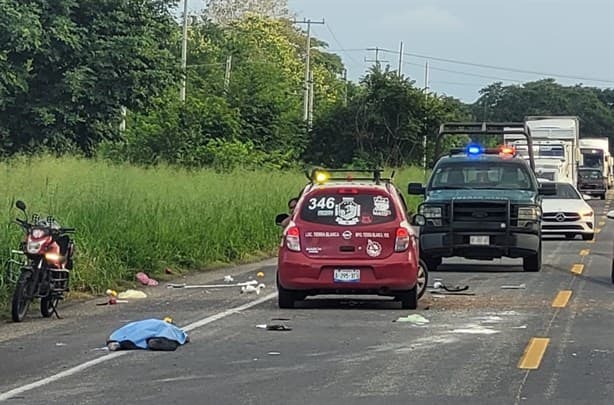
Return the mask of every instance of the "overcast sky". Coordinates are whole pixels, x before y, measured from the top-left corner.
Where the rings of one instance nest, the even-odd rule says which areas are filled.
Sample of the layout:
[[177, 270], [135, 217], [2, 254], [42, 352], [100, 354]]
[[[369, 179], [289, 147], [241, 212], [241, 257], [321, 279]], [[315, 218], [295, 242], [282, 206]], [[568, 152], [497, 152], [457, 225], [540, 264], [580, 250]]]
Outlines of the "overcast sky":
[[[490, 69], [435, 60], [437, 58], [550, 74], [563, 84], [582, 84], [600, 87], [614, 87], [614, 0], [289, 0], [290, 7], [299, 19], [325, 20], [326, 25], [312, 25], [313, 35], [329, 43], [329, 48], [341, 55], [352, 80], [359, 80], [371, 63], [364, 61], [375, 59], [375, 52], [367, 52], [365, 48], [376, 47], [398, 51], [400, 42], [404, 41], [404, 51], [412, 55], [404, 56], [403, 73], [410, 76], [420, 87], [424, 85], [424, 66], [426, 59], [414, 55], [429, 56], [429, 84], [432, 91], [457, 97], [467, 102], [473, 102], [478, 96], [479, 89], [495, 81], [511, 84], [541, 79], [546, 75]], [[388, 61], [395, 70], [398, 65], [398, 54], [380, 52], [380, 59]], [[196, 7], [205, 1], [189, 0]], [[557, 78], [554, 74], [579, 78]]]

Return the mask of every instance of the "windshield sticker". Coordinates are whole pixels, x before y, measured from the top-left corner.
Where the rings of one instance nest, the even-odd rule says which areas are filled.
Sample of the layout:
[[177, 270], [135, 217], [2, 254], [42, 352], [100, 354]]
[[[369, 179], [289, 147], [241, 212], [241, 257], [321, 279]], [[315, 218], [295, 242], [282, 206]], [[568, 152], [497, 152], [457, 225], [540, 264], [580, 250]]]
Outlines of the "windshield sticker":
[[371, 224], [373, 220], [372, 216], [366, 215], [365, 215], [361, 217], [361, 223], [364, 224]]
[[360, 212], [360, 205], [355, 202], [353, 197], [344, 197], [340, 203], [335, 206], [336, 222], [341, 225], [354, 225], [359, 222]]
[[343, 239], [347, 240], [351, 239], [353, 234], [352, 233], [351, 231], [347, 230], [348, 231], [344, 231], [342, 234]]
[[374, 205], [372, 213], [373, 213], [373, 216], [390, 216], [391, 214], [389, 201], [389, 197], [375, 196], [373, 199], [373, 203]]
[[356, 232], [354, 236], [357, 238], [390, 238], [390, 233], [388, 232]]
[[321, 232], [315, 231], [317, 232], [306, 232], [304, 236], [307, 238], [313, 238], [311, 237], [320, 238], [336, 238], [340, 237], [340, 236], [339, 232]]
[[313, 198], [309, 199], [309, 203], [308, 208], [310, 210], [320, 209], [321, 210], [325, 209], [332, 210], [335, 206], [335, 198], [333, 197], [323, 197], [319, 199], [315, 198]]
[[332, 216], [334, 215], [334, 211], [332, 210], [320, 210], [316, 212], [318, 217], [328, 216]]
[[366, 253], [371, 257], [376, 257], [380, 256], [382, 251], [382, 247], [380, 243], [375, 241], [373, 241], [370, 239], [368, 239], [367, 244]]

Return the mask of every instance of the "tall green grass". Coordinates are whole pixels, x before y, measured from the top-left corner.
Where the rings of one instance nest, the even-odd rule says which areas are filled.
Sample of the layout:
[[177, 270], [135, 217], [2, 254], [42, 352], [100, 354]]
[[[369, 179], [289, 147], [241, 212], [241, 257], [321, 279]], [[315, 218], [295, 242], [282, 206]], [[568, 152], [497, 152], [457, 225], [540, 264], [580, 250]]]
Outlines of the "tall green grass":
[[[22, 158], [0, 163], [0, 184], [3, 190], [0, 194], [0, 260], [4, 263], [11, 248], [17, 248], [22, 233], [18, 226], [9, 224], [21, 213], [13, 206], [17, 198], [25, 201], [30, 213], [53, 214], [64, 227], [77, 227], [75, 264], [71, 282], [73, 289], [90, 293], [98, 293], [125, 280], [133, 280], [137, 272], [144, 271], [155, 277], [163, 275], [165, 266], [180, 270], [201, 269], [215, 265], [271, 255], [279, 242], [280, 230], [274, 224], [274, 215], [285, 211], [288, 198], [297, 194], [307, 181], [301, 172], [261, 171], [238, 171], [221, 175], [209, 170], [187, 171], [169, 167], [143, 168], [75, 158]], [[394, 181], [404, 193], [410, 180], [422, 180], [422, 171], [415, 169], [398, 170]], [[0, 293], [0, 300], [8, 298], [9, 288]]]

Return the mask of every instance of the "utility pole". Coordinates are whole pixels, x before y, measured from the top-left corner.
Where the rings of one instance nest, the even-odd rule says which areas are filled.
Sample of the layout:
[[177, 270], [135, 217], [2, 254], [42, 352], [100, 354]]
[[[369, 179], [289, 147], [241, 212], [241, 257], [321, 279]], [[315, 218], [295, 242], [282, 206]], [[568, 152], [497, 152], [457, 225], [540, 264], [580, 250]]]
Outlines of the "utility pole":
[[313, 119], [313, 115], [314, 93], [314, 88], [313, 71], [309, 71], [309, 97], [308, 118], [308, 127], [310, 131], [312, 129]]
[[125, 106], [121, 106], [120, 108], [121, 120], [120, 124], [119, 129], [120, 132], [124, 132], [126, 129], [126, 123], [127, 109]]
[[[424, 180], [427, 181], [427, 143], [426, 128], [425, 124], [425, 131], [423, 137], [423, 160]], [[425, 63], [425, 73], [424, 86], [425, 106], [427, 106], [428, 100], [429, 78], [429, 66], [428, 59]], [[425, 118], [426, 120], [426, 115]]]
[[324, 24], [324, 18], [320, 21], [313, 21], [310, 19], [304, 19], [301, 21], [293, 20], [292, 22], [296, 24], [307, 24], [307, 33], [306, 50], [305, 65], [304, 86], [303, 91], [304, 95], [303, 100], [304, 114], [303, 118], [305, 122], [309, 123], [309, 111], [310, 89], [309, 81], [311, 68], [310, 67], [311, 33], [311, 24]]
[[186, 95], [187, 71], [187, 46], [188, 24], [188, 0], [184, 0], [183, 23], [182, 51], [181, 58], [181, 66], [183, 74], [180, 92], [180, 101], [185, 103]]
[[343, 71], [344, 90], [344, 94], [343, 105], [346, 106], [347, 106], [348, 96], [348, 89], [347, 74], [347, 70], [345, 67]]
[[232, 63], [232, 55], [228, 55], [227, 58], [226, 62], [226, 66], [224, 82], [224, 91], [226, 92], [228, 91], [231, 73]]
[[379, 58], [379, 54], [380, 50], [379, 47], [374, 47], [376, 48], [367, 48], [367, 51], [375, 51], [375, 58], [376, 59], [372, 60], [365, 58], [365, 62], [370, 62], [375, 63], [378, 68], [379, 68], [380, 64], [380, 62], [390, 62], [387, 60], [380, 60]]
[[402, 73], [403, 55], [403, 41], [401, 41], [400, 44], [399, 54], [398, 71], [398, 76], [401, 77]]

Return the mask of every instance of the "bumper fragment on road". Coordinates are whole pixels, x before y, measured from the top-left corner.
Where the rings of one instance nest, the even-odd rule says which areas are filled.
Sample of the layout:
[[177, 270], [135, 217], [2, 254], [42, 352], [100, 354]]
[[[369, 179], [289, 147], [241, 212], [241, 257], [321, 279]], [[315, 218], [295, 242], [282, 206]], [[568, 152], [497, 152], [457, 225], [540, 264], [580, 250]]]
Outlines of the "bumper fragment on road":
[[557, 295], [552, 303], [552, 307], [555, 308], [562, 308], [566, 307], [567, 304], [572, 295], [572, 290], [561, 290]]
[[521, 358], [518, 364], [518, 368], [523, 369], [538, 369], [550, 340], [550, 338], [543, 338], [533, 337], [529, 342], [522, 357]]

